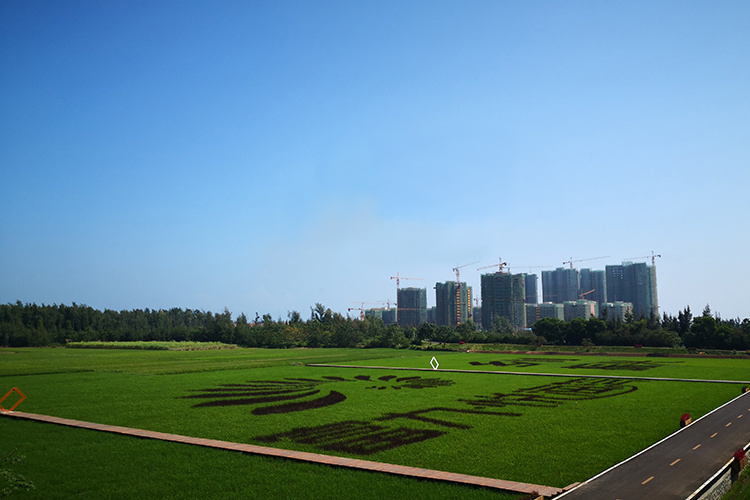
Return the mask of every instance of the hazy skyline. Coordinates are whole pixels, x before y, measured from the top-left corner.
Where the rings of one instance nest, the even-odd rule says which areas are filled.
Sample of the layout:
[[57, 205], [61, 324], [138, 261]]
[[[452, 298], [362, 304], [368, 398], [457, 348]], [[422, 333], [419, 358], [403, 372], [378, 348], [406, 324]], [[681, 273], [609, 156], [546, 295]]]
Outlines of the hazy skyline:
[[453, 266], [479, 262], [461, 269], [461, 279], [480, 291], [478, 268], [504, 259], [515, 273], [562, 267], [563, 260], [611, 256], [575, 265], [595, 269], [656, 252], [660, 311], [675, 314], [687, 305], [698, 315], [707, 303], [724, 318], [748, 317], [750, 222], [750, 63], [750, 5], [746, 2], [423, 2], [144, 2], [48, 2], [8, 0], [0, 8], [0, 302], [83, 303], [99, 309], [187, 308], [284, 317], [293, 309], [306, 316], [317, 301], [340, 313], [363, 302], [396, 301], [395, 274], [424, 279], [401, 284], [428, 288], [428, 305], [434, 305], [434, 283], [456, 279]]

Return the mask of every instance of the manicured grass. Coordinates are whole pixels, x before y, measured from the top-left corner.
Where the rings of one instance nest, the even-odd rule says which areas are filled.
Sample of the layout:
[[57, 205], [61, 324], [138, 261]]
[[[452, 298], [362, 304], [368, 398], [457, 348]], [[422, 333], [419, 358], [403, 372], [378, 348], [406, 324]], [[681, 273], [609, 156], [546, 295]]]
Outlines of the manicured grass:
[[349, 363], [366, 359], [420, 356], [421, 352], [408, 350], [396, 351], [389, 349], [251, 349], [247, 348], [213, 351], [189, 351], [185, 352], [93, 349], [39, 348], [0, 348], [0, 377], [37, 374], [53, 374], [88, 371], [101, 372], [138, 373], [155, 375], [225, 370], [239, 370], [267, 366], [290, 365], [308, 363]]
[[[717, 379], [734, 380], [743, 360], [628, 358], [588, 356], [536, 357], [491, 354], [427, 353], [420, 351], [320, 349], [282, 351], [250, 349], [196, 352], [71, 350], [65, 349], [13, 349], [0, 356], [0, 388], [18, 386], [28, 397], [17, 410], [115, 425], [315, 452], [561, 487], [588, 478], [679, 429], [679, 416], [688, 411], [694, 419], [740, 394], [740, 386], [733, 384], [584, 379], [574, 378], [510, 376], [488, 374], [307, 367], [302, 362], [427, 367], [434, 354], [443, 368], [535, 371], [696, 378], [695, 371]], [[310, 407], [303, 411], [280, 411], [301, 405]], [[595, 363], [598, 367], [571, 368], [580, 363]], [[611, 365], [622, 360], [632, 365]]]
[[34, 422], [21, 421], [0, 417], [0, 434], [3, 438], [0, 453], [15, 449], [26, 457], [25, 461], [11, 467], [14, 472], [33, 482], [36, 487], [28, 492], [16, 492], [11, 498], [28, 499], [159, 499], [266, 499], [271, 500], [341, 498], [380, 500], [387, 498], [481, 500], [508, 500], [520, 497], [488, 489], [412, 479], [376, 473], [338, 468], [193, 446], [128, 437]]
[[207, 350], [235, 349], [239, 347], [234, 344], [227, 344], [219, 342], [196, 342], [158, 341], [127, 341], [115, 342], [93, 341], [85, 342], [70, 342], [66, 344], [66, 348], [107, 349], [123, 349], [156, 350], [182, 351]]
[[670, 378], [746, 381], [750, 384], [750, 359], [716, 358], [695, 357], [691, 358], [679, 358], [622, 356], [562, 354], [558, 355], [445, 352], [424, 351], [420, 356], [412, 356], [401, 359], [373, 359], [372, 363], [357, 363], [361, 365], [430, 368], [430, 358], [435, 357], [441, 369], [481, 370], [586, 375], [605, 375]]

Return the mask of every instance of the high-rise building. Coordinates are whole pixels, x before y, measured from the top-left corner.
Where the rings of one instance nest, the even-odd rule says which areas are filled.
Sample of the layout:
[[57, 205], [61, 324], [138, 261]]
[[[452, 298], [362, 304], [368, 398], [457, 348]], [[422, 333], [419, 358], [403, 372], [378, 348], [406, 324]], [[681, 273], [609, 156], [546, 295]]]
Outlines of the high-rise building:
[[525, 274], [525, 302], [528, 304], [538, 304], [538, 285], [537, 287], [538, 276], [535, 274]]
[[558, 268], [553, 271], [542, 271], [542, 284], [543, 302], [562, 303], [566, 301], [574, 301], [579, 298], [580, 282], [580, 277], [577, 269], [565, 268]]
[[408, 288], [399, 288], [397, 295], [397, 310], [398, 308], [397, 319], [398, 325], [404, 328], [419, 326], [427, 321], [427, 311], [426, 288], [420, 288], [410, 287]]
[[493, 317], [506, 317], [516, 329], [526, 328], [525, 301], [526, 297], [525, 284], [525, 276], [521, 274], [513, 274], [499, 272], [481, 275], [482, 317], [482, 324], [484, 329], [492, 329]]
[[658, 304], [655, 267], [642, 263], [625, 262], [621, 265], [606, 265], [607, 302], [623, 301], [633, 303], [633, 315], [648, 317], [652, 312], [658, 316]]
[[580, 269], [579, 273], [580, 277], [580, 284], [579, 299], [581, 294], [586, 294], [582, 297], [587, 300], [603, 303], [607, 302], [606, 287], [606, 275], [604, 270]]
[[427, 323], [436, 324], [437, 322], [437, 308], [433, 306], [434, 307], [428, 307], [427, 310]]
[[456, 281], [449, 281], [444, 283], [436, 283], [436, 324], [440, 326], [449, 326], [454, 327], [461, 323], [465, 323], [471, 316], [471, 310], [472, 290], [466, 283], [462, 282], [458, 288]]

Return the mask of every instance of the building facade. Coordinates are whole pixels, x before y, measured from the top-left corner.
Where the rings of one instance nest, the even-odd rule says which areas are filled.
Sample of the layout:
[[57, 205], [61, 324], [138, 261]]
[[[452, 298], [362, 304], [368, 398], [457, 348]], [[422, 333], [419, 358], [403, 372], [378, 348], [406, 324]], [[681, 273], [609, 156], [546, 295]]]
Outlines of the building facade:
[[542, 284], [543, 302], [562, 303], [566, 301], [574, 301], [579, 298], [580, 282], [580, 277], [578, 269], [564, 268], [558, 268], [552, 271], [542, 271]]
[[631, 302], [633, 306], [633, 314], [637, 316], [649, 317], [652, 313], [658, 316], [658, 304], [655, 267], [642, 263], [625, 262], [621, 265], [606, 265], [607, 302]]
[[522, 329], [526, 327], [525, 301], [526, 297], [525, 284], [525, 275], [499, 272], [481, 275], [482, 325], [484, 329], [492, 329], [493, 317], [506, 317], [516, 329]]
[[538, 304], [538, 276], [535, 274], [525, 274], [525, 300], [526, 304]]
[[587, 320], [591, 318], [599, 318], [599, 308], [597, 302], [583, 299], [579, 299], [575, 301], [567, 301], [563, 303], [564, 319], [566, 321], [570, 321], [574, 319], [579, 318]]
[[435, 289], [436, 293], [436, 324], [439, 326], [448, 326], [455, 327], [471, 318], [472, 308], [472, 289], [464, 282], [460, 283], [459, 287], [455, 281], [449, 281], [442, 283], [436, 283]]
[[616, 320], [625, 321], [627, 315], [633, 313], [633, 304], [629, 302], [616, 301], [612, 303], [604, 303], [600, 304], [600, 315], [603, 319], [606, 310], [606, 315], [608, 320], [612, 319]]
[[407, 288], [399, 288], [397, 295], [397, 324], [403, 328], [418, 327], [427, 321], [427, 294], [425, 288], [420, 288], [411, 287]]
[[531, 327], [537, 321], [544, 318], [556, 318], [560, 320], [564, 320], [564, 308], [563, 304], [553, 303], [543, 303], [539, 304], [525, 304], [526, 316], [526, 321], [527, 327]]
[[583, 294], [583, 298], [587, 300], [594, 301], [601, 304], [607, 302], [606, 279], [606, 274], [604, 270], [581, 269], [579, 272], [580, 280], [580, 288], [578, 298], [581, 298], [581, 294]]

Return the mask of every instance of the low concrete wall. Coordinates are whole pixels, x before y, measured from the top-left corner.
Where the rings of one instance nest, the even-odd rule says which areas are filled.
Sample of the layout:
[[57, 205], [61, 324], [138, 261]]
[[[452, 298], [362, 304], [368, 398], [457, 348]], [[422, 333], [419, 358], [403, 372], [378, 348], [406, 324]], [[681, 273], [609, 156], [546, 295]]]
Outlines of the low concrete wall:
[[[735, 464], [736, 460], [733, 458], [695, 492], [685, 500], [719, 500], [729, 491], [733, 484], [738, 478], [742, 470]], [[747, 451], [750, 447], [750, 443], [743, 448]]]
[[722, 468], [718, 477], [715, 476], [714, 483], [708, 486], [704, 493], [700, 494], [698, 491], [699, 496], [695, 497], [692, 496], [688, 498], [695, 498], [695, 500], [719, 500], [728, 492], [732, 485], [734, 480], [730, 463], [730, 465]]

